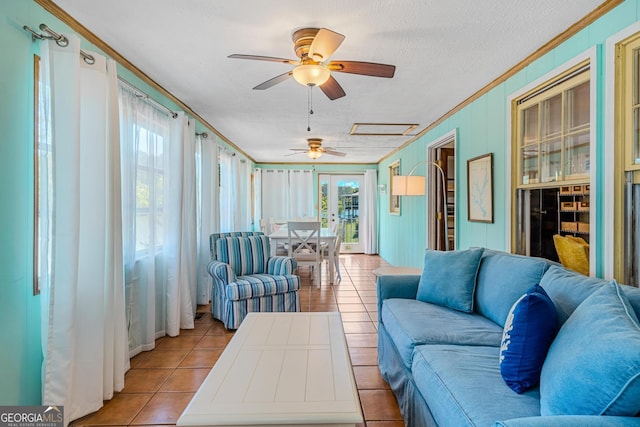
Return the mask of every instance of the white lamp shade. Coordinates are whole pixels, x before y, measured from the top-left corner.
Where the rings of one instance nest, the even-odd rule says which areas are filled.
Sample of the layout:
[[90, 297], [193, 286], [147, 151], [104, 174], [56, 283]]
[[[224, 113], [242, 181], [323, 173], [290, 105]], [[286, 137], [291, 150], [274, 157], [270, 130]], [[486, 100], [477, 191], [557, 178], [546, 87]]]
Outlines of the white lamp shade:
[[425, 177], [421, 176], [403, 176], [400, 175], [392, 177], [392, 195], [409, 196], [420, 196], [425, 194]]
[[325, 66], [313, 64], [309, 64], [307, 65], [300, 65], [294, 68], [292, 72], [295, 80], [301, 84], [307, 86], [320, 86], [328, 80], [330, 76], [330, 70]]

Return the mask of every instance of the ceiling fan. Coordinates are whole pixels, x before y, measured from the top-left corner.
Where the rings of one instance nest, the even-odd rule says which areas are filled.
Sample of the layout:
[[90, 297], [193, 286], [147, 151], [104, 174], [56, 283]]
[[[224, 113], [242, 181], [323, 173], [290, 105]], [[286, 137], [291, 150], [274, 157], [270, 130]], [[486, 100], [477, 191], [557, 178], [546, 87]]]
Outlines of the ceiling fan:
[[229, 55], [229, 58], [244, 59], [279, 62], [296, 66], [293, 69], [268, 80], [256, 86], [253, 90], [264, 90], [284, 81], [293, 76], [296, 81], [305, 86], [318, 86], [329, 99], [334, 100], [345, 96], [345, 92], [332, 75], [332, 71], [370, 76], [392, 78], [395, 72], [395, 66], [391, 65], [367, 62], [335, 60], [328, 60], [345, 39], [345, 35], [323, 28], [303, 28], [292, 32], [292, 39], [294, 43], [294, 51], [299, 60], [265, 56], [238, 54]]
[[346, 156], [346, 153], [340, 152], [335, 150], [331, 148], [322, 148], [322, 138], [308, 138], [307, 140], [309, 148], [307, 149], [301, 149], [295, 148], [289, 150], [297, 152], [288, 155], [292, 155], [302, 153], [306, 153], [308, 157], [312, 159], [316, 159], [320, 157], [324, 154], [339, 156], [343, 157]]

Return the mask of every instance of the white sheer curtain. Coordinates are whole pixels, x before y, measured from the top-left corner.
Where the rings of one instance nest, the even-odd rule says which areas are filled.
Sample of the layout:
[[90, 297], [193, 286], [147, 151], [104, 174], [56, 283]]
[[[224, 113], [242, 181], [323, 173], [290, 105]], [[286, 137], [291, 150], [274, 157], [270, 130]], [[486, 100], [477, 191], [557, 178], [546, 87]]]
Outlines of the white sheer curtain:
[[210, 258], [209, 235], [218, 231], [219, 218], [218, 209], [218, 146], [199, 135], [196, 140], [197, 165], [198, 207], [198, 256], [197, 304], [208, 304], [211, 300], [211, 293], [212, 279], [207, 269]]
[[167, 308], [167, 335], [178, 336], [181, 329], [193, 329], [196, 309], [197, 283], [197, 222], [195, 135], [195, 123], [189, 120], [183, 112], [179, 112], [177, 118], [171, 121], [171, 135], [169, 143], [169, 173], [165, 173], [164, 187], [169, 189], [165, 194], [164, 206], [167, 214], [165, 220], [167, 240], [165, 240], [166, 255], [168, 259]]
[[180, 329], [192, 328], [195, 309], [197, 256], [195, 200], [195, 141], [188, 134], [195, 133], [192, 125], [190, 131], [186, 118], [181, 113], [175, 121], [151, 104], [140, 98], [126, 86], [122, 85], [120, 91], [121, 135], [121, 153], [123, 173], [123, 209], [125, 282], [130, 356], [155, 348], [155, 338], [166, 335], [177, 336]]
[[365, 254], [376, 254], [378, 251], [377, 224], [378, 211], [377, 190], [377, 171], [373, 169], [366, 169], [364, 176], [364, 205], [361, 211], [361, 229]]
[[232, 154], [225, 150], [220, 150], [219, 156], [220, 178], [219, 195], [220, 217], [220, 232], [241, 231], [235, 229], [236, 225], [235, 223], [236, 217], [237, 205], [234, 192], [235, 186], [234, 187], [233, 158]]
[[262, 203], [261, 207], [262, 213], [262, 218], [267, 219], [273, 218], [278, 219], [285, 219], [289, 218], [289, 211], [288, 172], [285, 170], [269, 170], [263, 169], [261, 172], [261, 179], [262, 183], [261, 194]]
[[[254, 204], [253, 231], [261, 231], [261, 224], [260, 222], [263, 218], [262, 211], [262, 195], [261, 191], [262, 185], [262, 175], [260, 169], [255, 169], [253, 174], [254, 178], [253, 184]], [[264, 219], [266, 222], [266, 217]]]
[[41, 74], [42, 102], [48, 104], [42, 111], [46, 113], [40, 119], [51, 148], [51, 181], [42, 181], [44, 188], [38, 189], [51, 195], [50, 242], [43, 241], [40, 245], [50, 249], [50, 270], [41, 283], [43, 367], [42, 400], [43, 405], [65, 405], [65, 424], [100, 408], [105, 400], [124, 387], [124, 373], [129, 367], [126, 338], [123, 273], [122, 231], [116, 63], [93, 52], [95, 62], [91, 65], [81, 60], [80, 41], [75, 35], [66, 35], [70, 44], [63, 48], [50, 41], [41, 43]]
[[313, 171], [309, 170], [288, 170], [289, 178], [289, 212], [287, 218], [291, 219], [307, 217], [315, 215], [314, 204]]

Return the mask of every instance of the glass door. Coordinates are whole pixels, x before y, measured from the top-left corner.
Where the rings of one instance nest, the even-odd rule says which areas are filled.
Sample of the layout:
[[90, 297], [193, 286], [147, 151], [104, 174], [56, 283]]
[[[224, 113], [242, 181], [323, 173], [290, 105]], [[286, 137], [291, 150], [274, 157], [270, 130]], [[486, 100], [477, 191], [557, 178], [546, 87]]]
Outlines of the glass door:
[[360, 238], [359, 225], [360, 227], [359, 207], [363, 201], [363, 195], [360, 191], [363, 187], [363, 175], [341, 175], [319, 174], [319, 204], [320, 218], [322, 227], [334, 228], [341, 236], [341, 253], [364, 253], [364, 248]]

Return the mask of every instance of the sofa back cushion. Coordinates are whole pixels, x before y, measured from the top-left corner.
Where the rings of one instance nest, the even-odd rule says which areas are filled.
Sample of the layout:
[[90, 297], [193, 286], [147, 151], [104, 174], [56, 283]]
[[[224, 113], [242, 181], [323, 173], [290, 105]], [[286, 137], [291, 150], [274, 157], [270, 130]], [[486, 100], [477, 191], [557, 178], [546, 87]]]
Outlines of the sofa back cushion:
[[425, 254], [423, 271], [419, 282], [416, 300], [427, 302], [469, 313], [473, 311], [474, 291], [479, 262], [483, 252], [482, 248], [473, 248], [468, 250], [446, 251], [427, 250]]
[[540, 405], [541, 415], [596, 415], [635, 416], [640, 410], [640, 327], [637, 317], [621, 287], [614, 281], [599, 288], [579, 305], [564, 324], [550, 348], [542, 369], [540, 384]]
[[[580, 304], [593, 293], [609, 283], [609, 281], [600, 278], [590, 277], [572, 271], [560, 266], [551, 266], [543, 277], [540, 283], [554, 303], [558, 314], [559, 325], [562, 325]], [[623, 285], [619, 285], [628, 299], [636, 314], [640, 314], [640, 289], [634, 287]]]
[[475, 299], [475, 311], [490, 319], [499, 325], [504, 326], [509, 312], [514, 303], [533, 286], [540, 283], [543, 276], [550, 264], [544, 259], [499, 252], [486, 249], [480, 263], [478, 274]]
[[253, 274], [263, 274], [267, 272], [267, 266], [270, 250], [269, 237], [262, 235], [260, 236], [238, 237], [225, 237], [217, 239], [216, 244], [216, 252], [217, 260], [229, 264], [237, 276], [241, 276]]

